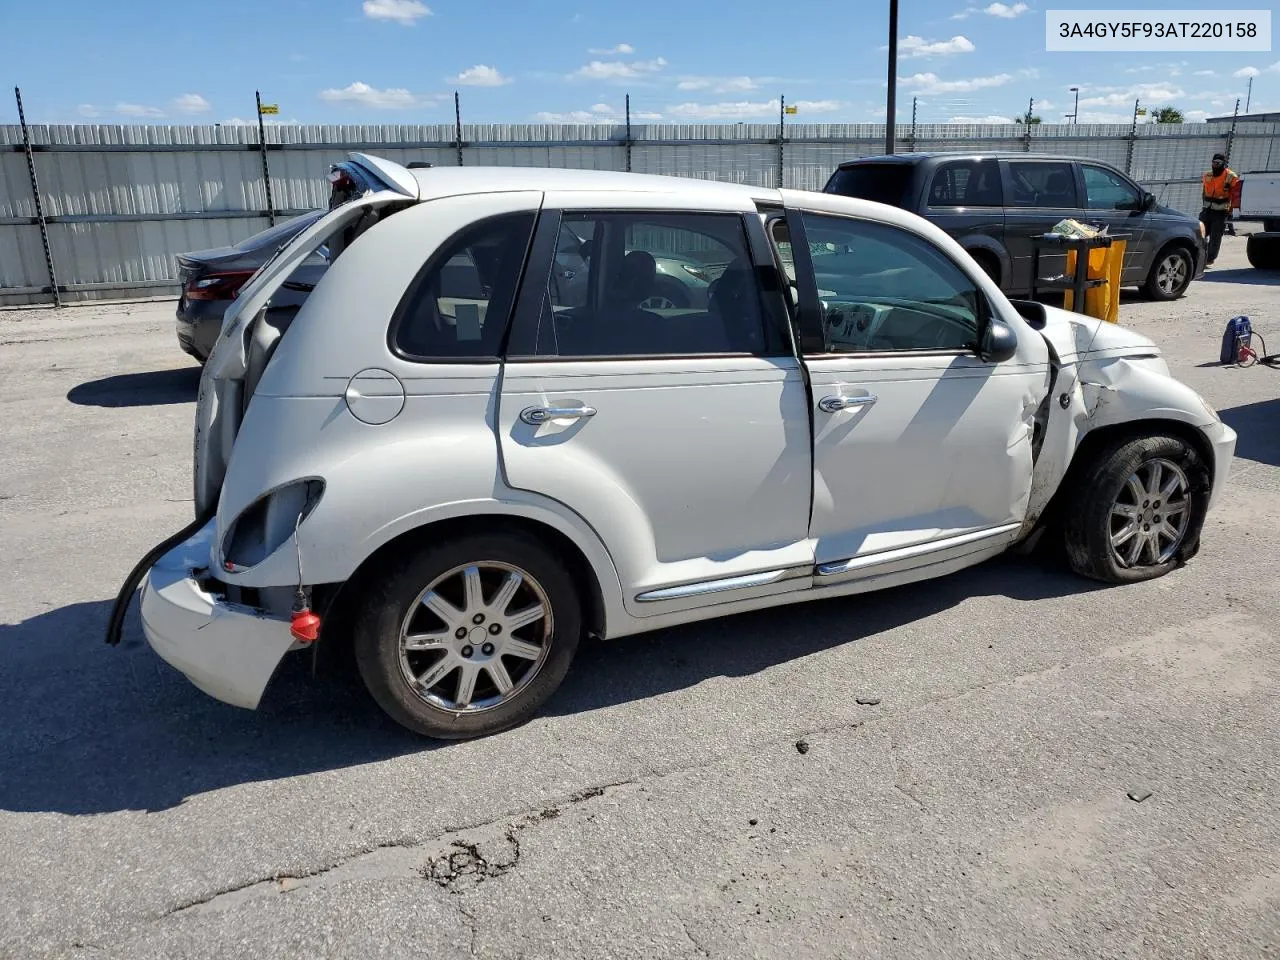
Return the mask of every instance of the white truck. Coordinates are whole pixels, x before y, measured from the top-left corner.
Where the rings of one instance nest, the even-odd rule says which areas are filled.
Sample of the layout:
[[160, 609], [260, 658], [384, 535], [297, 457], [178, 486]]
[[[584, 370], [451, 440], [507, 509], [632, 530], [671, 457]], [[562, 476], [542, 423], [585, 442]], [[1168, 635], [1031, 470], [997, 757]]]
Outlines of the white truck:
[[1270, 270], [1280, 269], [1280, 171], [1263, 171], [1243, 174], [1240, 179], [1240, 197], [1238, 206], [1233, 212], [1233, 219], [1237, 221], [1262, 221], [1263, 231], [1248, 236], [1247, 253], [1250, 264], [1257, 269]]

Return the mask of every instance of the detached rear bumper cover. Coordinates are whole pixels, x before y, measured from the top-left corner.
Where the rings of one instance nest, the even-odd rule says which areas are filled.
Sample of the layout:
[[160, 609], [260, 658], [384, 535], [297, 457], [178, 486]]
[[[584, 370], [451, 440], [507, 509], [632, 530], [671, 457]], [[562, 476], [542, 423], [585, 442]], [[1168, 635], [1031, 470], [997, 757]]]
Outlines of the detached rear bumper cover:
[[275, 618], [266, 612], [230, 602], [201, 586], [195, 577], [207, 570], [215, 523], [211, 521], [196, 534], [160, 558], [150, 570], [142, 586], [141, 613], [145, 637], [159, 656], [184, 674], [197, 687], [214, 698], [239, 707], [255, 710], [266, 686], [286, 652], [296, 645], [286, 620]]

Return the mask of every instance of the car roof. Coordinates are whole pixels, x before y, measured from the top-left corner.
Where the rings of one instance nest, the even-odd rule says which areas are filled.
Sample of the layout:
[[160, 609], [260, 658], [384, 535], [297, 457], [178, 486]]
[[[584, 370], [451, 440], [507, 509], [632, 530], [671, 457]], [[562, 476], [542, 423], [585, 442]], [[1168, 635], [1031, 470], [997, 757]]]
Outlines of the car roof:
[[759, 201], [779, 203], [782, 195], [775, 189], [753, 185], [728, 183], [688, 178], [607, 171], [532, 167], [477, 167], [436, 167], [410, 170], [419, 183], [419, 197], [421, 201], [465, 194], [532, 190], [537, 191], [613, 191], [631, 193], [658, 193], [677, 196], [688, 196], [691, 202], [710, 193], [727, 198], [737, 198], [749, 203]]
[[1091, 157], [1041, 153], [1030, 153], [1023, 151], [935, 151], [905, 154], [876, 155], [841, 161], [838, 168], [873, 163], [916, 164], [930, 160], [985, 159], [1064, 161], [1083, 161], [1114, 168], [1113, 164]]

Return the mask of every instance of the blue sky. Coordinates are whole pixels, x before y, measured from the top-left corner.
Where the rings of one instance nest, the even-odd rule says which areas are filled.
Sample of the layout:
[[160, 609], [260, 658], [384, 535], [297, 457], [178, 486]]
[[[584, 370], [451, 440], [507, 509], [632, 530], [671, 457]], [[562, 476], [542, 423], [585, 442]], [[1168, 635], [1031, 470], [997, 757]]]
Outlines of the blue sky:
[[[620, 118], [625, 93], [631, 93], [634, 122], [770, 121], [777, 116], [779, 94], [798, 107], [797, 121], [859, 122], [884, 120], [886, 3], [881, 0], [688, 0], [674, 5], [566, 0], [228, 0], [200, 3], [163, 0], [50, 0], [40, 3], [0, 2], [0, 31], [6, 37], [3, 81], [22, 88], [29, 121], [66, 123], [232, 123], [254, 118], [254, 88], [280, 107], [279, 121], [310, 123], [452, 123], [452, 91], [460, 90], [464, 122], [582, 122]], [[1044, 122], [1060, 122], [1074, 105], [1069, 86], [1080, 86], [1080, 121], [1128, 122], [1135, 96], [1152, 106], [1175, 104], [1192, 120], [1229, 112], [1253, 76], [1252, 110], [1280, 109], [1280, 54], [1045, 53], [1044, 10], [1106, 6], [1093, 2], [1004, 3], [985, 0], [901, 0], [898, 120], [909, 121], [915, 95], [920, 122], [988, 121], [1020, 115], [1033, 95]], [[1210, 4], [1127, 0], [1125, 7], [1167, 9], [1206, 7]], [[12, 104], [4, 123], [17, 121]]]

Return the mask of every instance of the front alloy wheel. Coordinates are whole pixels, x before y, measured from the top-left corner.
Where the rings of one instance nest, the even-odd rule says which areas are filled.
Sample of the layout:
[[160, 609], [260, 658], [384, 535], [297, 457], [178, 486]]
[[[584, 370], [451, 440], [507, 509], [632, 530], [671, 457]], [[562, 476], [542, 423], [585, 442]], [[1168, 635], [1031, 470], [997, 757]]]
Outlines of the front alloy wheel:
[[1186, 475], [1174, 462], [1161, 458], [1145, 462], [1128, 478], [1112, 506], [1110, 542], [1116, 562], [1122, 567], [1131, 568], [1143, 564], [1156, 565], [1164, 563], [1173, 557], [1184, 539], [1190, 519], [1190, 490]]

